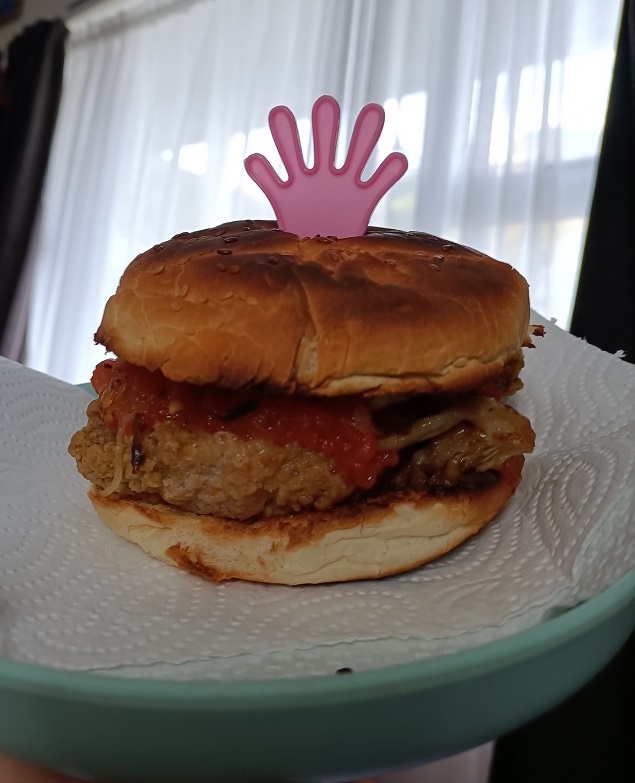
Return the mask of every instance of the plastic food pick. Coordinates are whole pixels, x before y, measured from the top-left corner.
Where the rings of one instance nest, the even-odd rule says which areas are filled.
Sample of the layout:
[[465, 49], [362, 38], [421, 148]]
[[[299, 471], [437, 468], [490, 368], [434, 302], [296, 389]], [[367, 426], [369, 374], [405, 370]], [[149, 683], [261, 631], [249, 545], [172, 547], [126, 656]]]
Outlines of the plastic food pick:
[[286, 182], [279, 177], [268, 160], [261, 154], [252, 154], [245, 159], [246, 171], [263, 191], [272, 205], [281, 229], [302, 237], [333, 236], [340, 238], [364, 235], [371, 215], [379, 201], [407, 170], [407, 160], [402, 153], [390, 153], [368, 180], [362, 182], [361, 175], [380, 136], [384, 122], [384, 109], [376, 104], [368, 104], [360, 112], [356, 120], [344, 166], [335, 168], [335, 156], [340, 118], [340, 107], [332, 96], [323, 96], [314, 103], [312, 114], [314, 165], [309, 169], [303, 159], [296, 119], [287, 106], [274, 106], [269, 115], [269, 125], [272, 136], [288, 175]]

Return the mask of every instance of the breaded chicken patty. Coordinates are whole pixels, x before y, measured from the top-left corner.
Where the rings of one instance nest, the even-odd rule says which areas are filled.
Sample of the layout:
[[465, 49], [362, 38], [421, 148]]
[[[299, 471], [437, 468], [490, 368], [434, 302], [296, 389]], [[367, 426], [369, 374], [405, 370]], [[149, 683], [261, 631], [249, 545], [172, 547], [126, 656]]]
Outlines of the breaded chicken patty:
[[116, 433], [105, 425], [100, 413], [99, 401], [95, 400], [88, 406], [88, 424], [73, 436], [68, 452], [76, 459], [81, 474], [103, 490], [114, 489], [119, 495], [155, 498], [189, 511], [243, 520], [259, 515], [270, 516], [312, 508], [324, 511], [350, 495], [352, 490], [333, 469], [331, 460], [321, 453], [308, 450], [296, 444], [282, 447], [261, 439], [242, 440], [228, 432], [210, 433], [185, 429], [171, 421], [161, 422], [143, 438], [143, 458], [135, 461], [129, 456], [135, 452], [131, 436], [117, 441]]

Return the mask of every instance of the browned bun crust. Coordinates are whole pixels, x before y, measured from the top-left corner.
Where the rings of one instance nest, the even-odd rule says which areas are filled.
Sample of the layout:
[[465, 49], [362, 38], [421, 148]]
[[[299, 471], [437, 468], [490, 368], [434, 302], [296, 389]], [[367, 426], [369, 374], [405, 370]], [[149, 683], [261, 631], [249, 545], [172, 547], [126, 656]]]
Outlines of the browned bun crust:
[[505, 463], [496, 482], [474, 491], [460, 490], [444, 495], [432, 496], [409, 492], [389, 495], [354, 505], [344, 505], [326, 512], [308, 512], [245, 523], [178, 511], [166, 505], [141, 502], [113, 495], [105, 497], [93, 486], [88, 494], [96, 511], [105, 523], [121, 536], [137, 544], [148, 554], [160, 560], [214, 581], [234, 579], [291, 585], [346, 581], [384, 577], [413, 569], [446, 553], [477, 532], [506, 505], [519, 483], [524, 457], [513, 457]]
[[319, 237], [303, 239], [278, 229], [274, 221], [239, 221], [189, 234], [183, 234], [138, 256], [124, 273], [116, 293], [109, 299], [96, 340], [124, 359], [153, 370], [160, 369], [169, 379], [234, 388], [257, 387], [270, 392], [322, 394], [464, 391], [498, 375], [505, 363], [519, 355], [529, 322], [528, 286], [523, 277], [508, 265], [461, 246], [423, 233], [369, 228], [365, 236], [342, 239]]

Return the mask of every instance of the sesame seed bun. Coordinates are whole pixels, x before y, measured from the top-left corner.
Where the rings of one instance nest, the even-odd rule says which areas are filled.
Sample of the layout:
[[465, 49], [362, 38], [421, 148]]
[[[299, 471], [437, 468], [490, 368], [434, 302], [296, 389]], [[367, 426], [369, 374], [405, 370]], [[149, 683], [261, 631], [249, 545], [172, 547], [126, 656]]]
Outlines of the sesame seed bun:
[[529, 324], [528, 286], [523, 277], [508, 265], [453, 243], [422, 233], [370, 228], [364, 236], [345, 239], [318, 237], [303, 239], [279, 229], [274, 221], [247, 221], [230, 222], [215, 228], [180, 235], [137, 256], [124, 273], [116, 293], [109, 299], [95, 339], [126, 360], [153, 370], [159, 368], [168, 379], [237, 389], [253, 387], [271, 392], [319, 395], [454, 392], [470, 389], [498, 375], [505, 364], [519, 355]]

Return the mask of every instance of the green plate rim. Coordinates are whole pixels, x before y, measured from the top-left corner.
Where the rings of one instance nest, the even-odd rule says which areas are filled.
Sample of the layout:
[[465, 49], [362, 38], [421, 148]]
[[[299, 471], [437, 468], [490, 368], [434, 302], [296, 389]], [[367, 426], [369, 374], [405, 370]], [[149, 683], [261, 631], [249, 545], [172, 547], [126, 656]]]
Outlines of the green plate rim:
[[27, 692], [74, 701], [142, 708], [181, 710], [246, 711], [256, 709], [281, 709], [298, 706], [372, 700], [383, 695], [396, 695], [431, 689], [486, 675], [521, 662], [575, 639], [633, 604], [633, 623], [635, 627], [635, 568], [617, 582], [591, 598], [538, 625], [503, 638], [462, 651], [413, 662], [346, 674], [321, 674], [298, 678], [228, 680], [224, 681], [188, 681], [145, 678], [127, 678], [51, 668], [0, 657], [0, 689]]

